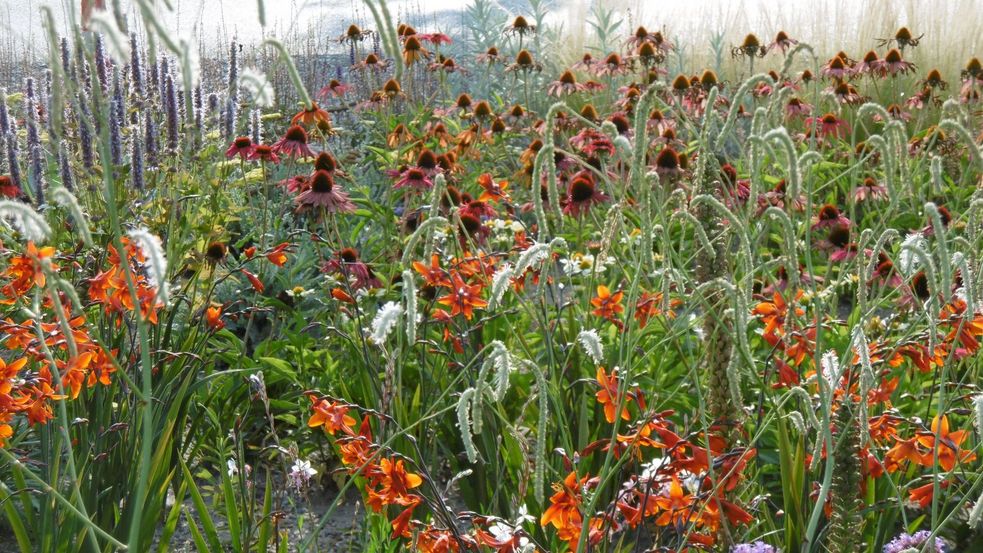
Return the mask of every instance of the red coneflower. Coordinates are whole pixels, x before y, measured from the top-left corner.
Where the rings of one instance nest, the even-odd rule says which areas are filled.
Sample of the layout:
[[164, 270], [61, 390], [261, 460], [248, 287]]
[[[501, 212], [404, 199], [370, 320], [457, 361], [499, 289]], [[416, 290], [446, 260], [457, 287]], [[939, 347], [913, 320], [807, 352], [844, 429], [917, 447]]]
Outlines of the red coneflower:
[[295, 175], [295, 176], [284, 179], [278, 182], [278, 185], [284, 187], [289, 193], [298, 193], [307, 190], [310, 186], [310, 177], [306, 175]]
[[409, 188], [416, 190], [428, 190], [433, 186], [433, 182], [430, 180], [426, 171], [418, 167], [410, 167], [401, 172], [397, 181], [393, 187], [394, 189]]
[[835, 85], [828, 88], [825, 91], [833, 96], [839, 103], [853, 105], [858, 104], [864, 101], [863, 96], [861, 96], [855, 87], [850, 84], [843, 81], [839, 81]]
[[566, 200], [566, 204], [563, 208], [563, 212], [568, 215], [579, 218], [582, 214], [586, 214], [593, 205], [608, 201], [608, 196], [599, 191], [596, 186], [593, 178], [590, 173], [582, 172], [574, 176], [569, 183]]
[[661, 176], [677, 176], [681, 171], [679, 154], [672, 148], [668, 146], [659, 151], [655, 161], [655, 171]]
[[779, 31], [772, 43], [767, 46], [765, 50], [770, 51], [780, 49], [784, 55], [787, 51], [787, 50], [798, 43], [798, 41], [789, 37], [784, 31]]
[[821, 70], [821, 74], [828, 77], [842, 80], [851, 76], [853, 71], [851, 67], [843, 57], [837, 55], [832, 58], [825, 64]]
[[837, 118], [835, 114], [831, 113], [827, 113], [820, 118], [812, 117], [807, 119], [805, 123], [807, 127], [812, 131], [816, 131], [821, 138], [825, 138], [829, 136], [840, 138], [850, 133], [850, 126], [845, 120]]
[[595, 64], [593, 68], [594, 73], [599, 76], [614, 76], [624, 74], [630, 69], [627, 63], [616, 53], [611, 52], [601, 63]]
[[330, 127], [330, 117], [328, 113], [319, 107], [317, 103], [312, 102], [310, 106], [295, 114], [291, 120], [292, 125], [314, 125], [320, 128], [324, 126]]
[[863, 202], [868, 200], [879, 200], [887, 198], [887, 190], [885, 186], [879, 183], [873, 177], [866, 177], [861, 185], [855, 188], [853, 192], [853, 197], [856, 202]]
[[333, 258], [327, 261], [322, 268], [322, 272], [340, 274], [346, 277], [353, 277], [354, 281], [352, 287], [356, 290], [364, 288], [376, 288], [381, 287], [381, 282], [375, 276], [369, 266], [360, 260], [358, 251], [353, 248], [344, 248], [336, 252]]
[[282, 153], [294, 158], [299, 158], [314, 157], [314, 154], [308, 145], [308, 136], [303, 127], [295, 124], [288, 128], [282, 139], [272, 145], [272, 152], [276, 154]]
[[567, 69], [557, 80], [550, 83], [547, 88], [547, 94], [553, 96], [560, 97], [564, 95], [572, 94], [584, 90], [584, 86], [577, 82], [576, 78], [572, 72]]
[[808, 116], [812, 111], [812, 106], [796, 97], [791, 97], [786, 105], [786, 115], [790, 117], [797, 117]]
[[430, 33], [426, 34], [420, 34], [416, 35], [420, 39], [431, 43], [436, 45], [447, 44], [451, 44], [452, 42], [451, 38], [447, 35], [442, 33]]
[[821, 207], [816, 217], [815, 216], [810, 230], [827, 229], [839, 225], [850, 227], [851, 221], [843, 215], [835, 205], [827, 204]]
[[319, 93], [319, 97], [325, 98], [328, 97], [341, 97], [351, 90], [352, 86], [343, 83], [333, 78], [327, 85], [320, 89]]
[[251, 161], [255, 161], [257, 160], [276, 164], [280, 162], [277, 152], [274, 150], [272, 146], [263, 144], [258, 144], [253, 146], [252, 150], [247, 159]]
[[894, 76], [898, 74], [906, 74], [915, 69], [915, 64], [903, 59], [901, 53], [898, 49], [891, 49], [885, 56], [885, 57], [876, 64], [876, 69], [879, 74], [883, 76], [887, 75]]
[[476, 56], [476, 60], [480, 63], [484, 63], [491, 64], [499, 61], [500, 57], [498, 48], [492, 46], [487, 49], [485, 53]]
[[226, 159], [231, 159], [238, 155], [243, 160], [248, 159], [254, 148], [250, 137], [240, 136], [235, 139], [225, 153]]
[[321, 208], [328, 213], [346, 213], [355, 211], [355, 206], [349, 199], [346, 193], [335, 185], [333, 176], [327, 171], [318, 169], [310, 179], [310, 187], [301, 193], [294, 199], [298, 212], [303, 212], [313, 208]]
[[429, 53], [422, 46], [418, 38], [412, 35], [405, 39], [403, 50], [403, 59], [406, 66], [412, 66], [417, 61], [423, 58], [429, 57]]
[[849, 226], [840, 224], [836, 224], [830, 228], [826, 239], [820, 242], [820, 247], [829, 251], [830, 261], [835, 262], [839, 262], [852, 259], [857, 255], [858, 251], [857, 245], [850, 241], [851, 234]]
[[878, 66], [880, 63], [880, 59], [878, 55], [875, 51], [872, 50], [867, 53], [864, 56], [856, 65], [853, 69], [854, 74], [859, 75], [874, 73], [878, 71]]

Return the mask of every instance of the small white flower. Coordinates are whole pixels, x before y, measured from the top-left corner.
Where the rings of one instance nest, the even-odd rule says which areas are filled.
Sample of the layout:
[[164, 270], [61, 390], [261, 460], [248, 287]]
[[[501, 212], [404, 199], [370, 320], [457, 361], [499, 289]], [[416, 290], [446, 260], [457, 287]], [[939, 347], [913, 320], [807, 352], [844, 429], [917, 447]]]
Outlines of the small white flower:
[[601, 339], [596, 330], [590, 329], [588, 330], [582, 330], [578, 335], [577, 339], [586, 353], [595, 363], [599, 365], [603, 362], [604, 354]]
[[304, 490], [309, 484], [311, 478], [317, 474], [317, 470], [312, 468], [311, 463], [307, 460], [297, 459], [292, 466], [288, 476], [291, 483], [298, 491]]

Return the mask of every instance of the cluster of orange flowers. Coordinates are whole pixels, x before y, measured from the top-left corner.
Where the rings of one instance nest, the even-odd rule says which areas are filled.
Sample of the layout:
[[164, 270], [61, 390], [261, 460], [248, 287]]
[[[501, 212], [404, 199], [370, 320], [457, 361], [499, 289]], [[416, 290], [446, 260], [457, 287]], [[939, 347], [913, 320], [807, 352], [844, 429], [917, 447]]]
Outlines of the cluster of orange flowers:
[[[607, 451], [613, 446], [616, 458], [629, 454], [644, 467], [640, 474], [632, 474], [617, 492], [613, 506], [590, 516], [585, 526], [584, 519], [584, 498], [600, 483], [598, 478], [571, 470], [563, 481], [555, 484], [550, 504], [540, 519], [541, 526], [552, 526], [559, 537], [575, 552], [586, 526], [588, 533], [586, 543], [596, 544], [616, 532], [636, 528], [647, 520], [660, 529], [677, 532], [682, 552], [688, 546], [710, 546], [714, 544], [724, 516], [731, 527], [751, 522], [752, 516], [739, 506], [725, 499], [724, 494], [733, 491], [742, 479], [742, 472], [748, 461], [756, 455], [756, 450], [744, 448], [725, 451], [724, 441], [718, 436], [684, 438], [672, 430], [667, 419], [673, 412], [645, 414], [623, 434], [618, 433], [613, 444], [608, 440], [598, 440], [579, 452], [580, 459], [597, 450]], [[637, 387], [621, 392], [622, 384], [616, 371], [609, 373], [599, 367], [596, 378], [600, 389], [596, 394], [597, 402], [603, 406], [606, 420], [611, 423], [617, 419], [630, 420], [629, 405], [636, 404], [640, 413], [646, 410], [644, 396]], [[645, 463], [641, 462], [654, 450], [664, 454]], [[711, 476], [711, 464], [717, 477]], [[705, 441], [707, 448], [698, 444]]]
[[[514, 553], [526, 538], [521, 529], [513, 529], [510, 535], [504, 535], [500, 529], [507, 528], [496, 519], [468, 514], [472, 521], [472, 528], [469, 534], [454, 528], [439, 528], [433, 523], [424, 523], [412, 518], [416, 509], [425, 502], [424, 495], [413, 492], [425, 482], [422, 476], [406, 469], [406, 461], [399, 455], [374, 443], [371, 425], [372, 417], [367, 413], [359, 424], [350, 414], [351, 405], [309, 393], [312, 414], [308, 421], [308, 427], [321, 428], [334, 439], [342, 463], [351, 475], [363, 478], [367, 504], [375, 513], [381, 513], [388, 507], [394, 507], [400, 513], [391, 520], [393, 538], [411, 538], [410, 548], [421, 553], [458, 553], [462, 551], [475, 551], [484, 545], [497, 553]], [[495, 525], [499, 532], [489, 532], [485, 527]]]
[[[89, 336], [84, 315], [72, 317], [71, 303], [58, 296], [58, 306], [46, 295], [42, 307], [46, 311], [62, 310], [68, 327], [68, 336], [60, 324], [40, 322], [31, 319], [15, 322], [10, 316], [0, 323], [0, 335], [4, 336], [3, 346], [11, 353], [9, 363], [0, 357], [0, 447], [14, 434], [11, 424], [17, 414], [24, 414], [31, 425], [43, 424], [54, 417], [51, 402], [79, 396], [83, 387], [90, 388], [97, 384], [110, 385], [110, 376], [116, 369], [112, 356]], [[39, 249], [32, 243], [28, 243], [24, 253], [12, 255], [2, 276], [7, 282], [0, 290], [0, 303], [10, 305], [25, 297], [35, 287], [42, 288], [48, 283], [42, 263], [48, 264], [48, 271], [58, 271], [58, 266], [51, 262], [56, 253], [55, 248], [47, 247]], [[61, 381], [61, 390], [57, 390], [52, 375], [52, 361]]]
[[[118, 252], [112, 245], [107, 245], [109, 268], [89, 280], [89, 298], [97, 303], [102, 304], [107, 314], [121, 314], [134, 311], [137, 307], [127, 284], [126, 270], [122, 265], [122, 260]], [[133, 278], [141, 317], [152, 324], [158, 324], [157, 312], [164, 304], [158, 300], [158, 289], [149, 280], [146, 273], [146, 259], [141, 249], [124, 236], [121, 240], [125, 249], [130, 272]], [[117, 324], [121, 324], [122, 320], [117, 318]]]
[[[665, 300], [663, 293], [642, 291], [635, 305], [634, 318], [637, 322], [640, 329], [645, 329], [650, 319], [665, 315], [668, 319], [676, 316], [675, 309], [683, 303], [677, 299]], [[619, 316], [625, 311], [622, 302], [624, 293], [620, 290], [612, 293], [606, 285], [598, 285], [597, 290], [597, 295], [591, 299], [592, 314], [609, 321], [620, 329], [625, 327]]]

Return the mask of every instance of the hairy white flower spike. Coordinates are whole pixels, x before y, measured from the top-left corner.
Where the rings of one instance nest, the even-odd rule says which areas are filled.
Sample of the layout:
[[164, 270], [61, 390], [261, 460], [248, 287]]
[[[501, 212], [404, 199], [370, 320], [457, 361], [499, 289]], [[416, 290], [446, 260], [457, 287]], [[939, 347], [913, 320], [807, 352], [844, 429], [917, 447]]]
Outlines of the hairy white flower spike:
[[977, 528], [983, 518], [983, 494], [977, 500], [973, 506], [968, 517], [968, 526], [971, 528]]
[[841, 375], [841, 369], [838, 357], [834, 350], [829, 350], [822, 356], [820, 364], [822, 377], [829, 387], [830, 391], [835, 390]]
[[477, 460], [477, 452], [473, 442], [470, 413], [470, 408], [472, 400], [475, 394], [475, 388], [469, 388], [461, 394], [456, 411], [457, 411], [458, 425], [466, 454], [470, 463], [475, 463]]
[[377, 313], [372, 323], [370, 337], [373, 342], [381, 347], [385, 343], [386, 339], [398, 322], [403, 310], [399, 303], [390, 301], [383, 306]]
[[274, 88], [264, 73], [252, 68], [243, 68], [239, 75], [239, 81], [241, 85], [252, 97], [256, 105], [260, 107], [272, 107], [275, 101]]
[[51, 233], [51, 229], [43, 217], [27, 204], [20, 202], [8, 200], [0, 200], [0, 217], [10, 221], [12, 227], [16, 230], [28, 241], [40, 242], [46, 239]]
[[974, 414], [974, 423], [979, 436], [983, 436], [983, 393], [978, 395], [974, 396], [973, 400]]
[[488, 310], [494, 309], [502, 299], [508, 288], [514, 273], [511, 264], [505, 263], [493, 275], [492, 280], [491, 293], [488, 302]]
[[915, 232], [908, 235], [902, 243], [899, 259], [899, 267], [905, 275], [911, 275], [917, 265], [918, 260], [912, 250], [915, 249], [923, 249], [926, 244], [924, 237], [921, 232]]
[[583, 348], [586, 354], [598, 365], [602, 364], [604, 356], [602, 343], [597, 331], [593, 329], [583, 330], [578, 334], [577, 340]]
[[141, 250], [147, 259], [148, 265], [148, 281], [157, 291], [157, 298], [166, 304], [169, 298], [169, 289], [166, 277], [167, 273], [167, 262], [161, 240], [143, 227], [129, 231], [128, 235]]

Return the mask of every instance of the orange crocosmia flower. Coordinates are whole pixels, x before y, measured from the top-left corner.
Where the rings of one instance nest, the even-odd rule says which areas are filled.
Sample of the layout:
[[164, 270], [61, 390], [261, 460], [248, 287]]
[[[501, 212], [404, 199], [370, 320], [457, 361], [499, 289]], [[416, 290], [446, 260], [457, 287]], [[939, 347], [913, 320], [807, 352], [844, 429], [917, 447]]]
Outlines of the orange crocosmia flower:
[[283, 267], [287, 260], [286, 253], [289, 253], [290, 243], [281, 243], [266, 253], [265, 256], [270, 262], [279, 267]]
[[898, 387], [900, 379], [899, 376], [891, 379], [882, 379], [881, 384], [875, 389], [869, 391], [867, 399], [868, 405], [872, 405], [882, 404], [888, 407], [891, 407], [891, 396]]
[[620, 329], [621, 324], [617, 316], [625, 310], [621, 303], [623, 295], [623, 291], [618, 291], [612, 294], [608, 287], [600, 284], [597, 288], [597, 296], [590, 301], [591, 305], [595, 308], [592, 312], [593, 315], [602, 317], [616, 324]]
[[[779, 336], [784, 335], [785, 331], [784, 329], [785, 321], [788, 315], [788, 306], [783, 296], [779, 291], [774, 291], [772, 302], [761, 302], [752, 310], [752, 314], [760, 317], [765, 326], [764, 331], [765, 336]], [[803, 309], [796, 307], [794, 313], [798, 316], [802, 316], [806, 313]], [[796, 303], [805, 293], [800, 289], [795, 296]]]
[[888, 471], [893, 473], [902, 468], [902, 463], [907, 462], [913, 462], [917, 464], [922, 464], [925, 455], [923, 451], [919, 449], [917, 438], [902, 439], [894, 435], [895, 445], [886, 452], [885, 457], [886, 466]]
[[331, 290], [331, 294], [333, 298], [339, 301], [350, 304], [356, 304], [355, 300], [346, 292], [340, 288], [336, 287]]
[[423, 481], [419, 475], [405, 470], [404, 460], [394, 460], [382, 457], [370, 476], [370, 483], [373, 487], [378, 486], [378, 490], [370, 490], [368, 503], [377, 513], [384, 505], [410, 505], [415, 501], [419, 501], [418, 496], [412, 495], [410, 490], [420, 486]]
[[541, 517], [540, 524], [544, 527], [551, 524], [561, 533], [565, 531], [575, 530], [578, 535], [583, 521], [580, 509], [582, 500], [583, 489], [589, 478], [588, 474], [578, 480], [576, 472], [572, 471], [566, 477], [563, 483], [553, 483], [555, 493], [549, 498], [550, 506], [546, 509]]
[[244, 250], [244, 253], [247, 259], [251, 259], [255, 256], [257, 249], [255, 246], [250, 246]]
[[685, 493], [677, 477], [673, 475], [666, 495], [660, 495], [656, 497], [656, 503], [663, 511], [656, 520], [656, 524], [660, 526], [677, 525], [684, 524], [693, 518], [695, 514], [692, 508], [693, 502], [693, 497]]
[[312, 403], [311, 409], [314, 413], [308, 421], [308, 426], [312, 428], [320, 426], [324, 428], [325, 432], [334, 436], [336, 431], [341, 430], [347, 434], [354, 435], [353, 428], [357, 422], [354, 418], [347, 414], [349, 410], [348, 406], [337, 403], [330, 402], [326, 399], [320, 399], [311, 394], [309, 397]]
[[435, 254], [431, 256], [431, 262], [429, 266], [423, 264], [423, 262], [415, 261], [412, 263], [413, 269], [423, 277], [426, 285], [433, 287], [451, 287], [451, 282], [446, 271], [440, 267], [439, 256]]
[[509, 185], [508, 181], [503, 180], [496, 183], [489, 173], [483, 173], [478, 177], [477, 181], [483, 190], [478, 199], [483, 202], [497, 202], [509, 199], [507, 190]]
[[944, 347], [938, 346], [932, 351], [925, 345], [918, 343], [912, 343], [901, 346], [898, 350], [899, 354], [910, 359], [913, 364], [923, 373], [929, 373], [936, 367], [940, 367], [944, 362], [947, 352]]
[[[932, 466], [934, 459], [937, 455], [939, 466], [946, 471], [952, 470], [958, 462], [970, 462], [976, 459], [976, 454], [969, 450], [963, 450], [960, 446], [968, 436], [968, 432], [964, 430], [950, 431], [947, 416], [943, 415], [934, 417], [931, 426], [931, 432], [919, 432], [916, 438], [919, 444], [931, 450], [924, 455], [921, 462], [925, 466]], [[937, 448], [937, 454], [932, 451]]]
[[256, 292], [261, 293], [265, 290], [265, 286], [256, 275], [247, 270], [243, 268], [244, 269], [240, 269], [247, 278]]
[[220, 306], [211, 306], [206, 309], [205, 318], [207, 326], [212, 330], [217, 332], [225, 327], [225, 323], [221, 320], [222, 314], [222, 310]]
[[[15, 300], [28, 292], [33, 286], [44, 287], [46, 280], [41, 264], [42, 260], [50, 258], [55, 254], [55, 247], [45, 247], [38, 249], [33, 242], [28, 242], [24, 254], [12, 257], [3, 275], [13, 280], [3, 287], [0, 291], [5, 298], [0, 298], [0, 304], [13, 304]], [[51, 270], [58, 270], [57, 265], [51, 264]]]
[[[643, 292], [636, 303], [635, 318], [638, 322], [640, 328], [645, 328], [650, 318], [659, 316], [664, 314], [671, 319], [677, 317], [674, 309], [683, 303], [679, 300], [674, 298], [664, 303], [664, 298], [662, 293], [655, 293]], [[667, 305], [669, 309], [663, 309]]]
[[622, 401], [619, 391], [619, 380], [617, 376], [617, 369], [614, 369], [609, 376], [603, 367], [598, 367], [596, 375], [597, 381], [601, 388], [595, 395], [597, 402], [604, 406], [605, 417], [608, 423], [612, 423], [615, 421], [617, 406], [620, 402], [620, 415], [622, 420], [629, 420], [630, 416], [628, 412], [627, 406], [633, 398], [629, 395], [625, 396]]
[[461, 277], [459, 273], [453, 271], [451, 291], [446, 295], [438, 298], [437, 302], [443, 305], [451, 307], [451, 317], [463, 314], [467, 320], [471, 320], [473, 316], [473, 310], [476, 308], [483, 308], [487, 306], [487, 301], [483, 300], [480, 296], [482, 289], [482, 285], [468, 285]]
[[945, 325], [951, 329], [945, 340], [950, 343], [958, 340], [968, 354], [974, 354], [980, 347], [979, 338], [983, 336], [983, 313], [966, 313], [967, 305], [964, 299], [956, 298], [953, 302], [947, 305], [941, 310], [939, 318]]
[[[450, 531], [429, 528], [419, 533], [417, 538], [415, 551], [419, 553], [457, 553], [461, 550], [458, 541]], [[511, 553], [518, 550], [516, 545], [516, 548], [508, 549], [496, 549], [504, 553]], [[488, 535], [478, 532], [479, 541], [483, 535]]]
[[[916, 504], [922, 509], [928, 508], [932, 502], [934, 494], [934, 483], [931, 483], [911, 489], [909, 493], [909, 501], [914, 504]], [[941, 489], [949, 488], [950, 482], [947, 480], [939, 483], [940, 490]]]

